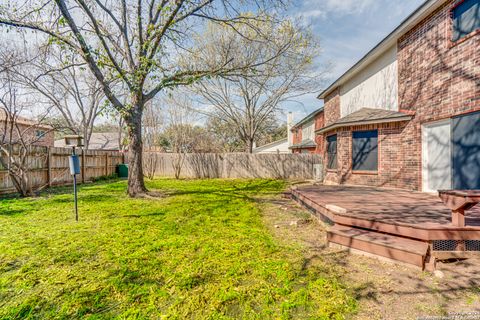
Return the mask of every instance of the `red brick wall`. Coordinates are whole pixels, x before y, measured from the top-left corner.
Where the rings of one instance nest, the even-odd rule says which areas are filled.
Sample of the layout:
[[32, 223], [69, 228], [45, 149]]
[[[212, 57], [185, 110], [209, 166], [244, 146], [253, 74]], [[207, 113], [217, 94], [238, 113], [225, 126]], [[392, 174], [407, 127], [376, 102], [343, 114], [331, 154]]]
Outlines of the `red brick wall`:
[[[324, 148], [325, 144], [324, 140], [323, 135], [317, 135], [316, 133], [315, 138], [315, 142], [317, 146], [314, 152], [314, 153], [319, 154], [323, 154], [324, 152]], [[315, 117], [315, 124], [314, 129], [315, 131], [319, 129], [324, 127], [325, 120], [324, 113], [325, 112], [319, 112]]]
[[[414, 116], [408, 123], [345, 128], [337, 133], [338, 171], [327, 171], [325, 182], [381, 186], [417, 190], [422, 190], [422, 141], [421, 130], [422, 124], [480, 110], [480, 32], [453, 45], [450, 40], [451, 30], [450, 12], [456, 1], [448, 2], [414, 27], [398, 40], [398, 44], [399, 110]], [[378, 128], [379, 138], [379, 168], [376, 174], [353, 173], [351, 169], [351, 130], [369, 130]], [[325, 125], [329, 124], [339, 118], [339, 96], [337, 90], [325, 99]]]
[[301, 128], [297, 128], [293, 130], [293, 136], [292, 140], [293, 144], [297, 144], [301, 142], [302, 138], [302, 132]]
[[[51, 128], [47, 127], [37, 127], [31, 124], [27, 124], [19, 123], [18, 126], [18, 132], [16, 128], [13, 131], [11, 143], [20, 143], [18, 133], [19, 130], [21, 132], [24, 138], [24, 142], [29, 143], [36, 146], [40, 146], [53, 147], [54, 145], [54, 132]], [[44, 136], [40, 138], [36, 138], [36, 131], [39, 130], [46, 132]], [[5, 129], [5, 121], [0, 121], [0, 126]], [[4, 134], [4, 129], [0, 130], [0, 135]], [[10, 141], [10, 138], [6, 138], [6, 141]], [[9, 137], [8, 130], [7, 131], [7, 137]]]
[[34, 145], [39, 146], [53, 147], [55, 139], [54, 138], [54, 131], [48, 131], [45, 135], [34, 143]]
[[[315, 137], [315, 142], [318, 146], [315, 148], [311, 148], [295, 149], [294, 148], [293, 153], [300, 153], [303, 151], [301, 150], [306, 150], [310, 153], [323, 154], [324, 141], [323, 140], [321, 136], [317, 135]], [[314, 130], [321, 129], [324, 125], [324, 114], [325, 113], [321, 112], [316, 115], [315, 114], [314, 123], [315, 121]], [[292, 141], [293, 139], [293, 144], [296, 144], [301, 143], [302, 139], [302, 127], [301, 127], [297, 129], [296, 129], [292, 132], [293, 136]]]
[[324, 112], [319, 112], [315, 117], [315, 121], [314, 130], [317, 130], [324, 127], [325, 118], [324, 117]]
[[421, 172], [422, 168], [421, 149], [421, 127], [423, 123], [449, 118], [453, 116], [475, 111], [480, 109], [480, 34], [473, 35], [455, 44], [450, 41], [451, 35], [451, 23], [450, 12], [456, 1], [449, 1], [412, 29], [398, 41], [399, 99], [400, 110], [414, 114], [414, 118], [405, 129], [402, 139], [402, 152], [404, 156], [404, 169], [399, 178], [402, 180], [402, 187], [421, 190]]
[[331, 93], [325, 98], [324, 103], [324, 125], [327, 126], [331, 124], [340, 118], [340, 98], [339, 89], [337, 89]]
[[[388, 187], [399, 188], [406, 188], [403, 182], [400, 178], [404, 169], [404, 161], [402, 155], [402, 147], [401, 142], [406, 123], [398, 123], [384, 124], [357, 126], [342, 128], [335, 132], [329, 132], [328, 135], [337, 133], [337, 157], [338, 161], [336, 170], [327, 170], [325, 177], [326, 183], [339, 183]], [[378, 130], [378, 172], [352, 172], [352, 131], [365, 131], [368, 130]]]

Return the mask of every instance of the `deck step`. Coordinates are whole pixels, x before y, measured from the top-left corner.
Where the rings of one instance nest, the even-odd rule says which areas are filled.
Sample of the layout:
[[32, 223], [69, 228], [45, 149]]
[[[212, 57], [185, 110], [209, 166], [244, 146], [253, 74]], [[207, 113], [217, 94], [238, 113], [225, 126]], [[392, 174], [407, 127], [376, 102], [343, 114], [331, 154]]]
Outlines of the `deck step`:
[[327, 233], [327, 238], [329, 242], [365, 252], [410, 264], [423, 268], [425, 259], [428, 252], [428, 243], [410, 239], [352, 227], [340, 225], [334, 225]]

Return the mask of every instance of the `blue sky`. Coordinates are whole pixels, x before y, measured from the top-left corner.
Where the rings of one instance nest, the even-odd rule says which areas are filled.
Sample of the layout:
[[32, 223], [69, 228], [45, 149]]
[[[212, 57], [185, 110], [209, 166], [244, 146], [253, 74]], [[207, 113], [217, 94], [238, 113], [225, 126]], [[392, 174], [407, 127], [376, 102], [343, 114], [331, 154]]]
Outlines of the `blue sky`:
[[[319, 63], [332, 63], [332, 70], [325, 85], [329, 84], [341, 75], [354, 64], [387, 35], [420, 5], [425, 0], [302, 0], [294, 0], [292, 7], [289, 11], [290, 16], [299, 18], [304, 23], [310, 26], [315, 34], [320, 38], [322, 53], [318, 60]], [[295, 121], [299, 120], [312, 111], [322, 106], [322, 102], [316, 99], [316, 95], [312, 94], [298, 99], [303, 104], [293, 103], [289, 105], [284, 109], [294, 112]]]

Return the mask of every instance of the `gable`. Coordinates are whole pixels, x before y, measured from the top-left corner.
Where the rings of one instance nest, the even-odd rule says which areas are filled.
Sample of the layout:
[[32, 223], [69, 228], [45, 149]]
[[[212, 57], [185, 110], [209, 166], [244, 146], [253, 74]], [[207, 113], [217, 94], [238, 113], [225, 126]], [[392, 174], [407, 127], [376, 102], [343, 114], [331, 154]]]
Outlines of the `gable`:
[[397, 62], [397, 46], [393, 45], [375, 60], [342, 85], [340, 89], [340, 116], [344, 117], [363, 108], [371, 108], [398, 111], [398, 85]]

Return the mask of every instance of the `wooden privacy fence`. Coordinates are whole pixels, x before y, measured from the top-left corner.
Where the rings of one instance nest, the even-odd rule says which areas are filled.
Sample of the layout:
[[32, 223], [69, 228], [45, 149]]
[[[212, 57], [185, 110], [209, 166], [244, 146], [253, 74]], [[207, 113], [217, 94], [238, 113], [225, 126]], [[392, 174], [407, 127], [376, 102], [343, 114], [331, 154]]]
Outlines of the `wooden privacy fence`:
[[[314, 172], [314, 167], [318, 173], [322, 171], [322, 160], [319, 155], [301, 154], [261, 154], [227, 153], [223, 154], [203, 153], [180, 154], [153, 152], [144, 152], [144, 167], [146, 175], [169, 177], [174, 177], [178, 168], [181, 177], [186, 178], [263, 178], [286, 179], [318, 179]], [[73, 179], [69, 172], [69, 156], [72, 150], [68, 148], [40, 147], [32, 147], [27, 161], [30, 169], [29, 178], [34, 188], [40, 188], [61, 185], [73, 184]], [[110, 175], [115, 173], [117, 165], [125, 162], [125, 154], [117, 151], [88, 150], [79, 152], [81, 172], [77, 180], [81, 183], [89, 181], [96, 177]], [[0, 165], [0, 195], [16, 191], [6, 169]]]
[[264, 178], [287, 179], [319, 179], [318, 174], [315, 177], [314, 168], [318, 172], [322, 172], [322, 159], [320, 155], [308, 154], [261, 154], [227, 153], [222, 154], [204, 153], [178, 154], [153, 152], [144, 152], [144, 164], [145, 174], [166, 177], [174, 177], [176, 168], [180, 167], [180, 177], [189, 178]]
[[[28, 157], [28, 165], [30, 169], [29, 176], [30, 180], [35, 188], [70, 184], [74, 183], [69, 171], [69, 155], [71, 155], [71, 149], [67, 148], [43, 147], [32, 147]], [[83, 183], [97, 177], [108, 175], [115, 173], [117, 164], [123, 163], [123, 154], [117, 151], [109, 151], [91, 150], [83, 151], [79, 150], [79, 155], [81, 167], [81, 174], [77, 177], [77, 181]], [[14, 192], [15, 190], [7, 171], [0, 165], [0, 193], [5, 193]]]

